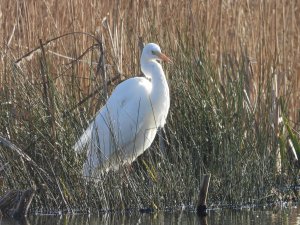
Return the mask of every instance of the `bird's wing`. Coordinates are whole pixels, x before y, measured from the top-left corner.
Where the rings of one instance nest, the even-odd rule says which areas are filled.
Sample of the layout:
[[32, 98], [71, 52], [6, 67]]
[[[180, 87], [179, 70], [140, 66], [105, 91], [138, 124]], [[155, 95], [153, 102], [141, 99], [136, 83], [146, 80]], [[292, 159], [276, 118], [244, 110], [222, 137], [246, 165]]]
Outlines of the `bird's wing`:
[[74, 149], [76, 153], [81, 153], [85, 147], [89, 144], [90, 144], [91, 139], [92, 135], [92, 131], [94, 126], [94, 122], [92, 122], [80, 137], [77, 141], [73, 147], [73, 149]]
[[98, 130], [98, 136], [103, 138], [103, 142], [100, 146], [104, 146], [102, 150], [106, 157], [111, 156], [111, 149], [116, 149], [116, 146], [109, 146], [113, 137], [114, 144], [121, 148], [127, 147], [130, 143], [134, 142], [137, 135], [148, 120], [152, 113], [151, 104], [149, 97], [151, 90], [151, 82], [145, 78], [140, 77], [136, 77], [127, 80], [118, 85], [108, 100], [105, 106], [101, 109], [96, 118], [95, 125], [100, 127], [94, 127], [94, 130]]

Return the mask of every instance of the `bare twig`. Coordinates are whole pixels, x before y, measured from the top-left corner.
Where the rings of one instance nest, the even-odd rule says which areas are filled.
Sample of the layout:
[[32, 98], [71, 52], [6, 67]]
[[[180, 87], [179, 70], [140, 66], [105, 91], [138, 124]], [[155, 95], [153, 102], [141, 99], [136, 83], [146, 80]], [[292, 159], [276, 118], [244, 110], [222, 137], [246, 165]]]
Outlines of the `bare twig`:
[[98, 42], [98, 40], [93, 34], [85, 32], [69, 32], [71, 33], [67, 33], [54, 38], [50, 39], [43, 43], [40, 43], [40, 46], [39, 46], [28, 52], [19, 58], [15, 61], [15, 64], [17, 64], [22, 60], [27, 57], [28, 57], [35, 52], [41, 49], [41, 46], [45, 46], [52, 42], [64, 37], [71, 35], [77, 34], [86, 35], [89, 37], [90, 37]]
[[104, 40], [103, 36], [101, 36], [101, 41], [99, 41], [100, 54], [99, 61], [97, 67], [96, 75], [99, 76], [100, 76], [100, 70], [102, 74], [102, 75], [103, 91], [103, 95], [105, 100], [109, 99], [108, 98], [107, 78], [106, 71], [105, 53], [105, 49], [103, 44], [103, 40]]
[[[96, 89], [91, 93], [85, 97], [80, 101], [73, 107], [70, 109], [65, 111], [63, 115], [64, 117], [68, 115], [74, 110], [80, 106], [84, 103], [89, 99], [99, 93], [99, 91], [103, 89], [103, 86], [100, 86], [100, 87]], [[106, 84], [107, 86], [111, 84], [120, 78], [120, 74], [117, 75], [111, 79], [106, 82]]]
[[32, 165], [37, 168], [45, 174], [47, 175], [46, 171], [39, 167], [37, 163], [21, 149], [19, 148], [8, 140], [1, 136], [0, 137], [0, 145], [1, 145], [8, 148], [12, 150], [19, 156], [24, 159]]
[[49, 82], [50, 84], [49, 77], [48, 65], [47, 63], [45, 50], [43, 46], [42, 40], [40, 38], [40, 46], [42, 54], [42, 58], [40, 59], [41, 69], [41, 75], [43, 83], [44, 99], [44, 100], [46, 104], [48, 117], [48, 121], [51, 128], [51, 140], [52, 144], [54, 143], [56, 138], [55, 125], [55, 116], [54, 107], [53, 96], [51, 92], [50, 94]]

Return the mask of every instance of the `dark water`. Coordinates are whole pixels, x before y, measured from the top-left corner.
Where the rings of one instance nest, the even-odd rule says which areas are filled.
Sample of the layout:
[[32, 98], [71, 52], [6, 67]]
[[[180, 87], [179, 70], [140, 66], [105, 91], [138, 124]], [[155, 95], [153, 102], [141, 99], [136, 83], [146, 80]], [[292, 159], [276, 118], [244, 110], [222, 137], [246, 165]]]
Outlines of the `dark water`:
[[124, 225], [143, 224], [151, 224], [156, 225], [167, 224], [194, 225], [192, 224], [222, 225], [271, 225], [293, 225], [300, 224], [300, 207], [288, 207], [290, 208], [281, 209], [277, 211], [265, 210], [249, 210], [245, 209], [241, 210], [211, 210], [205, 220], [200, 220], [194, 212], [187, 211], [179, 212], [169, 212], [148, 214], [134, 213], [121, 214], [117, 213], [113, 214], [105, 214], [89, 216], [87, 215], [62, 215], [64, 216], [43, 215], [29, 216], [27, 220], [22, 223], [18, 223], [11, 220], [0, 220], [0, 225], [18, 225], [22, 224], [33, 225], [51, 225], [55, 224], [62, 225], [109, 225], [120, 224]]

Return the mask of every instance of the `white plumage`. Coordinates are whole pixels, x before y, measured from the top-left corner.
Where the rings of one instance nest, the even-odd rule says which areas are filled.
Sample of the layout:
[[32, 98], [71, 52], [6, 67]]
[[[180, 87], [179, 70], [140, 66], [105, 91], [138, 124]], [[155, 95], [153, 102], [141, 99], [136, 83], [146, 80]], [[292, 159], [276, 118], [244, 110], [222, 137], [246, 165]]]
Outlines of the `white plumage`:
[[170, 61], [168, 57], [161, 53], [160, 47], [154, 43], [150, 43], [144, 47], [141, 58], [141, 67], [142, 71], [146, 77], [139, 77], [131, 78], [119, 84], [115, 89], [106, 103], [97, 114], [93, 121], [77, 142], [74, 147], [77, 152], [87, 148], [87, 159], [84, 165], [83, 172], [84, 176], [93, 176], [97, 170], [117, 169], [119, 165], [126, 163], [131, 163], [149, 147], [153, 141], [159, 127], [163, 127], [166, 122], [167, 115], [169, 110], [170, 102], [169, 89], [165, 75], [161, 65], [157, 60]]

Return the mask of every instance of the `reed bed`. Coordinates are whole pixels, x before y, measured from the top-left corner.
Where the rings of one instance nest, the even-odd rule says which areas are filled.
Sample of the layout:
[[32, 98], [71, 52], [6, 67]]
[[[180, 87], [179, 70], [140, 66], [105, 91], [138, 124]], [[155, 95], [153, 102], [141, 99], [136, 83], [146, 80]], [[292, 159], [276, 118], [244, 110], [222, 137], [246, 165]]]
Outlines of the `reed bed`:
[[[68, 211], [144, 209], [159, 209], [174, 208], [195, 203], [202, 173], [211, 173], [212, 177], [208, 204], [212, 206], [254, 204], [297, 198], [297, 191], [289, 187], [298, 185], [298, 165], [294, 156], [300, 153], [299, 132], [300, 126], [300, 65], [298, 61], [300, 57], [299, 33], [300, 17], [298, 1], [232, 1], [228, 0], [196, 1], [86, 1], [81, 0], [67, 1], [46, 0], [42, 1], [15, 1], [3, 0], [0, 6], [1, 71], [0, 76], [0, 135], [8, 139], [20, 148], [22, 155], [4, 146], [0, 147], [0, 160], [2, 181], [0, 189], [1, 194], [8, 189], [47, 186], [46, 190], [38, 194], [33, 203], [36, 209], [44, 211]], [[173, 60], [174, 64], [164, 65], [171, 91], [171, 107], [165, 131], [165, 148], [161, 148], [158, 140], [134, 163], [130, 171], [125, 167], [118, 171], [104, 174], [99, 182], [83, 180], [81, 169], [86, 155], [76, 155], [72, 147], [93, 116], [105, 102], [108, 93], [120, 82], [129, 77], [140, 74], [139, 60], [141, 40], [145, 42], [157, 42]]]

